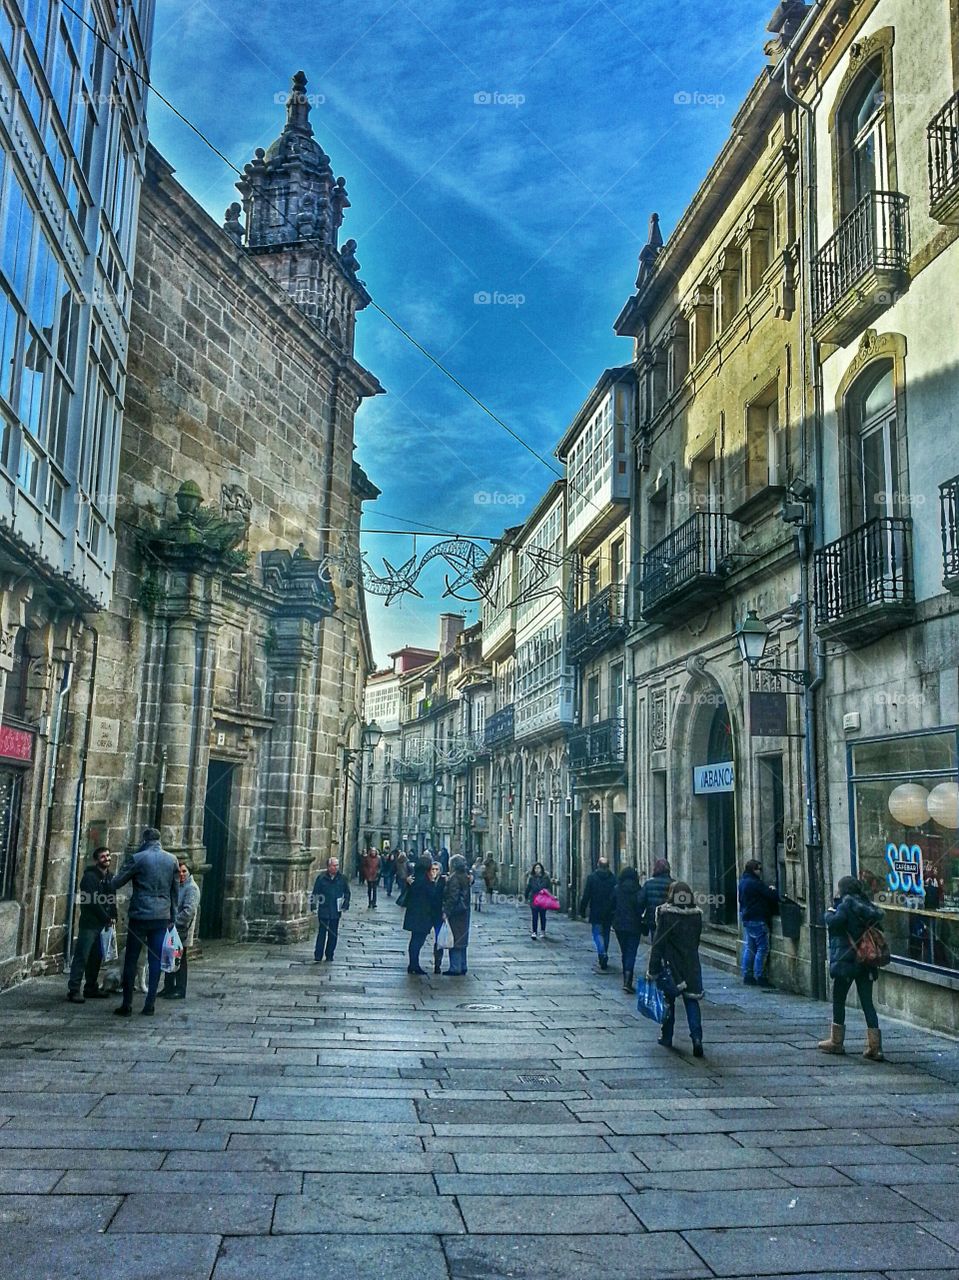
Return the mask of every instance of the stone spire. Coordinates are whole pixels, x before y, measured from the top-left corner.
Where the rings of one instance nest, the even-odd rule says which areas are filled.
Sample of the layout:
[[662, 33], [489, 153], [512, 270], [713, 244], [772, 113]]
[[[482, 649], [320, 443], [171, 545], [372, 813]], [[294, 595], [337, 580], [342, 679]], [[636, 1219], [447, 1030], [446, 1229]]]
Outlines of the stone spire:
[[656, 259], [663, 247], [664, 243], [659, 223], [659, 214], [654, 212], [650, 217], [648, 237], [648, 242], [639, 255], [639, 269], [636, 284], [636, 289], [641, 289], [653, 273]]

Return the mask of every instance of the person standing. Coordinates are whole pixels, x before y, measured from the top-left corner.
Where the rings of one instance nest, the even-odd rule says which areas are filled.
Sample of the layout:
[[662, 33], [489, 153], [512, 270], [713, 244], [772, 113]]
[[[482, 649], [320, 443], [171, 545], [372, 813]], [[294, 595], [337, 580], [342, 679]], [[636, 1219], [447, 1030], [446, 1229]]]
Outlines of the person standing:
[[406, 906], [403, 929], [411, 934], [408, 949], [408, 974], [420, 976], [427, 972], [420, 966], [420, 953], [428, 935], [442, 916], [442, 882], [434, 878], [432, 859], [425, 855], [417, 859], [406, 893]]
[[621, 950], [623, 974], [623, 990], [629, 993], [635, 992], [634, 977], [635, 964], [643, 926], [643, 911], [640, 905], [640, 888], [638, 874], [634, 867], [626, 866], [621, 870], [616, 886], [612, 925]]
[[497, 880], [497, 866], [491, 854], [488, 854], [485, 860], [483, 874], [486, 894], [489, 905], [493, 906]]
[[439, 976], [442, 972], [443, 950], [437, 944], [438, 934], [444, 920], [443, 909], [443, 895], [448, 877], [442, 873], [442, 865], [437, 854], [431, 864], [430, 879], [434, 888], [439, 887], [439, 893], [434, 902], [433, 933], [433, 973]]
[[646, 879], [640, 889], [639, 904], [642, 920], [641, 935], [651, 939], [655, 930], [655, 921], [656, 911], [666, 900], [668, 889], [672, 881], [670, 865], [667, 859], [659, 858], [654, 862], [652, 876]]
[[193, 878], [187, 861], [180, 859], [177, 910], [175, 920], [175, 926], [180, 937], [182, 946], [182, 954], [178, 968], [172, 973], [164, 974], [164, 985], [161, 997], [171, 999], [186, 999], [188, 964], [188, 950], [193, 945], [200, 899], [200, 889]]
[[829, 939], [830, 974], [833, 979], [833, 1005], [832, 1024], [829, 1037], [817, 1045], [822, 1052], [833, 1054], [844, 1054], [846, 1000], [851, 987], [855, 985], [867, 1028], [867, 1044], [863, 1056], [874, 1061], [884, 1061], [881, 1033], [873, 996], [873, 985], [878, 978], [878, 968], [861, 963], [857, 953], [857, 944], [868, 929], [881, 926], [884, 913], [870, 901], [861, 882], [853, 876], [840, 878], [832, 909], [827, 910], [824, 917]]
[[450, 864], [450, 851], [443, 845], [439, 851], [438, 858], [441, 869], [441, 873], [445, 876], [449, 874]]
[[534, 906], [534, 898], [543, 890], [552, 893], [552, 883], [542, 863], [538, 862], [533, 865], [528, 877], [524, 895], [531, 908], [531, 940], [537, 940], [537, 927], [541, 927], [542, 939], [546, 939], [546, 909]]
[[381, 874], [380, 857], [373, 847], [367, 849], [362, 862], [362, 877], [367, 887], [368, 899], [368, 909], [377, 909], [377, 890]]
[[481, 855], [477, 855], [471, 870], [473, 901], [473, 905], [478, 912], [482, 911], [485, 888], [484, 872], [485, 866]]
[[319, 873], [315, 881], [311, 897], [318, 921], [318, 928], [314, 951], [314, 961], [318, 963], [324, 960], [333, 962], [342, 912], [348, 910], [351, 898], [350, 886], [340, 871], [338, 858], [331, 857], [324, 872]]
[[142, 1014], [149, 1016], [154, 1014], [161, 969], [162, 950], [167, 931], [172, 926], [177, 912], [179, 881], [179, 865], [176, 858], [161, 847], [159, 831], [151, 826], [143, 830], [140, 849], [128, 857], [119, 872], [102, 885], [112, 893], [130, 881], [133, 885], [129, 908], [122, 977], [122, 1003], [113, 1011], [120, 1016], [131, 1016], [133, 991], [141, 949], [146, 945], [148, 960], [148, 983]]
[[614, 907], [616, 881], [605, 857], [600, 857], [595, 870], [587, 877], [579, 906], [580, 915], [587, 915], [592, 929], [592, 936], [597, 952], [599, 969], [605, 972], [608, 968], [608, 955], [610, 932]]
[[703, 1057], [703, 1030], [700, 1003], [703, 997], [703, 983], [699, 948], [702, 931], [702, 911], [696, 904], [689, 884], [675, 880], [669, 887], [666, 902], [657, 909], [655, 930], [648, 965], [647, 978], [658, 981], [665, 999], [665, 1012], [658, 1044], [672, 1049], [675, 1020], [675, 1000], [682, 997], [695, 1057]]
[[757, 860], [750, 860], [745, 865], [738, 887], [739, 912], [744, 934], [744, 946], [742, 960], [742, 978], [745, 985], [756, 985], [768, 989], [773, 987], [765, 972], [765, 967], [770, 948], [771, 925], [773, 916], [778, 913], [780, 905], [780, 895], [773, 886], [764, 884], [762, 880], [762, 864]]
[[106, 998], [106, 993], [100, 991], [98, 983], [102, 957], [101, 932], [117, 921], [116, 895], [103, 888], [109, 877], [111, 855], [108, 847], [101, 846], [94, 850], [92, 863], [85, 868], [79, 887], [80, 909], [77, 938], [75, 943], [68, 982], [68, 1000], [73, 1003], [83, 1003], [86, 998]]
[[396, 882], [398, 887], [397, 896], [397, 905], [404, 905], [401, 901], [408, 885], [409, 871], [408, 855], [405, 850], [397, 850], [395, 860], [395, 866]]
[[392, 898], [392, 892], [396, 874], [396, 860], [397, 850], [384, 849], [381, 859], [381, 865], [382, 879], [388, 898]]
[[446, 880], [443, 896], [443, 913], [453, 933], [454, 943], [449, 954], [448, 976], [465, 976], [467, 972], [467, 951], [469, 939], [471, 913], [470, 908], [471, 886], [475, 889], [475, 882], [467, 869], [466, 858], [461, 855], [452, 855], [450, 862], [450, 873]]

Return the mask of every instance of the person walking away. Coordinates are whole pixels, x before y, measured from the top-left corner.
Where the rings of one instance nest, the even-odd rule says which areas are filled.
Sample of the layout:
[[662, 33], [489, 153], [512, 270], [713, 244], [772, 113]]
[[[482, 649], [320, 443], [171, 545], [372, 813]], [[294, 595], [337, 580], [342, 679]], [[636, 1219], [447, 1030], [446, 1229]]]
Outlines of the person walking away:
[[106, 993], [99, 990], [99, 973], [102, 959], [101, 932], [117, 921], [116, 895], [103, 887], [109, 876], [111, 855], [108, 847], [100, 846], [94, 850], [92, 863], [84, 869], [79, 888], [80, 915], [68, 982], [68, 1000], [73, 1003], [83, 1003], [86, 998], [106, 998]]
[[443, 896], [443, 913], [453, 933], [454, 943], [449, 954], [448, 976], [467, 976], [467, 950], [469, 941], [471, 885], [475, 891], [475, 882], [467, 869], [466, 858], [461, 855], [453, 855], [450, 860], [450, 873], [446, 880]]
[[675, 1020], [675, 1000], [682, 996], [695, 1058], [703, 1058], [703, 1030], [700, 1003], [703, 997], [703, 983], [699, 948], [702, 930], [702, 911], [694, 902], [694, 896], [689, 885], [681, 881], [675, 881], [669, 886], [666, 902], [657, 910], [655, 930], [649, 960], [647, 977], [659, 982], [665, 1001], [665, 1011], [658, 1044], [672, 1049]]
[[178, 968], [172, 973], [164, 974], [164, 986], [160, 996], [169, 999], [186, 999], [188, 964], [188, 950], [193, 945], [200, 901], [200, 890], [192, 876], [189, 865], [181, 858], [179, 865], [178, 899], [175, 926], [182, 942], [182, 954]]
[[542, 889], [552, 893], [552, 883], [542, 863], [538, 862], [533, 865], [528, 877], [524, 895], [531, 908], [531, 940], [537, 940], [537, 927], [541, 929], [542, 937], [545, 941], [546, 933], [546, 910], [535, 906], [533, 900]]
[[659, 858], [654, 862], [652, 876], [646, 879], [640, 889], [639, 904], [642, 920], [641, 935], [652, 939], [655, 929], [655, 921], [656, 911], [666, 900], [668, 889], [672, 881], [670, 865], [667, 859]]
[[883, 912], [870, 901], [861, 882], [852, 876], [839, 879], [833, 906], [824, 916], [829, 940], [830, 974], [833, 979], [833, 1010], [830, 1036], [818, 1044], [819, 1050], [832, 1054], [844, 1054], [845, 1018], [846, 1002], [850, 989], [855, 985], [866, 1024], [867, 1042], [863, 1057], [875, 1061], [884, 1061], [880, 1028], [873, 996], [873, 985], [878, 978], [878, 968], [865, 965], [859, 959], [856, 947], [867, 929], [882, 926]]
[[396, 875], [396, 858], [398, 851], [386, 849], [381, 858], [382, 881], [387, 893], [388, 898], [392, 898], [392, 892]]
[[397, 896], [397, 901], [398, 905], [403, 905], [400, 901], [407, 887], [410, 872], [409, 869], [408, 856], [405, 850], [398, 850], [396, 854], [395, 865], [396, 882], [398, 887]]
[[146, 946], [148, 959], [148, 983], [142, 1015], [153, 1015], [161, 970], [162, 949], [167, 931], [174, 922], [178, 905], [179, 867], [177, 859], [161, 847], [159, 830], [148, 826], [143, 830], [140, 849], [128, 857], [118, 873], [103, 883], [103, 888], [113, 892], [132, 881], [122, 976], [122, 1003], [113, 1011], [120, 1016], [131, 1016], [133, 991], [141, 949]]
[[775, 887], [762, 883], [762, 864], [757, 860], [750, 860], [745, 865], [738, 887], [739, 913], [744, 935], [744, 946], [742, 960], [742, 980], [745, 985], [757, 985], [766, 989], [774, 989], [765, 972], [765, 967], [770, 949], [771, 925], [773, 916], [779, 913], [780, 895]]
[[485, 887], [484, 873], [485, 865], [481, 855], [478, 855], [471, 869], [473, 901], [473, 905], [477, 911], [481, 912], [482, 910]]
[[445, 876], [449, 874], [450, 864], [450, 851], [443, 845], [439, 851], [438, 858], [441, 869], [441, 873]]
[[483, 876], [486, 894], [489, 905], [493, 905], [494, 897], [497, 881], [497, 869], [496, 864], [491, 854], [488, 854], [484, 864]]
[[579, 907], [580, 914], [588, 917], [592, 930], [592, 936], [597, 952], [599, 969], [605, 972], [608, 968], [608, 955], [610, 932], [613, 914], [616, 882], [606, 857], [600, 857], [595, 870], [587, 877]]
[[324, 960], [332, 963], [338, 939], [339, 927], [342, 913], [350, 908], [351, 893], [348, 881], [340, 871], [338, 858], [331, 857], [325, 870], [319, 874], [315, 880], [311, 896], [312, 905], [317, 915], [318, 927], [314, 950], [314, 961], [318, 963]]
[[643, 911], [640, 906], [640, 888], [638, 874], [634, 867], [628, 866], [623, 868], [617, 880], [612, 925], [621, 950], [624, 992], [635, 993], [634, 976], [635, 965], [643, 924]]
[[377, 909], [377, 889], [381, 874], [380, 857], [374, 848], [368, 848], [364, 856], [362, 867], [362, 875], [367, 888], [368, 898], [368, 909]]
[[408, 974], [420, 976], [427, 972], [420, 966], [420, 953], [428, 935], [442, 916], [442, 882], [434, 878], [432, 859], [424, 855], [417, 859], [406, 894], [406, 906], [403, 929], [411, 934], [408, 950]]

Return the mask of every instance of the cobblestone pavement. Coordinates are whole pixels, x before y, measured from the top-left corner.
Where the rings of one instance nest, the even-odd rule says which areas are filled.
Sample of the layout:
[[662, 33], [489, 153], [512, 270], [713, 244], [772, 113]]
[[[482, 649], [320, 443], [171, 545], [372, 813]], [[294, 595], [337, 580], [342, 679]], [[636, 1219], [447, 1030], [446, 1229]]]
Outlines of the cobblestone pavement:
[[475, 917], [468, 978], [407, 977], [398, 909], [385, 899], [374, 913], [361, 904], [345, 918], [335, 964], [313, 965], [311, 948], [217, 947], [192, 967], [186, 1004], [159, 1002], [156, 1019], [114, 1019], [111, 1000], [68, 1006], [62, 978], [31, 982], [0, 997], [0, 1246], [10, 1280], [176, 1276], [180, 1280], [278, 1280], [349, 1275], [408, 1280], [803, 1276], [808, 1280], [958, 1280], [959, 1268], [959, 1045], [898, 1025], [886, 1025], [887, 1064], [862, 1061], [859, 1014], [849, 1019], [853, 1055], [830, 1060], [813, 1048], [827, 1021], [825, 1005], [741, 988], [729, 974], [707, 973], [706, 1060], [694, 1060], [684, 1033], [674, 1054], [655, 1045], [655, 1027], [638, 1016], [616, 973], [595, 974], [585, 926], [551, 918], [549, 942], [530, 942], [525, 913], [504, 904]]

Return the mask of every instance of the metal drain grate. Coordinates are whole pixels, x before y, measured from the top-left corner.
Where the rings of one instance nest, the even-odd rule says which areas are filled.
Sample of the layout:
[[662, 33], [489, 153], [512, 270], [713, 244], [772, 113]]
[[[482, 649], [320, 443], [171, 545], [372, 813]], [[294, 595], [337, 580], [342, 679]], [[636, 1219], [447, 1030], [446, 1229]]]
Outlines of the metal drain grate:
[[530, 1087], [545, 1087], [555, 1085], [559, 1085], [559, 1078], [553, 1075], [543, 1074], [518, 1074], [517, 1079], [520, 1084]]
[[498, 1012], [503, 1011], [503, 1006], [496, 1004], [489, 1004], [472, 1003], [461, 1006], [467, 1011], [474, 1012]]

